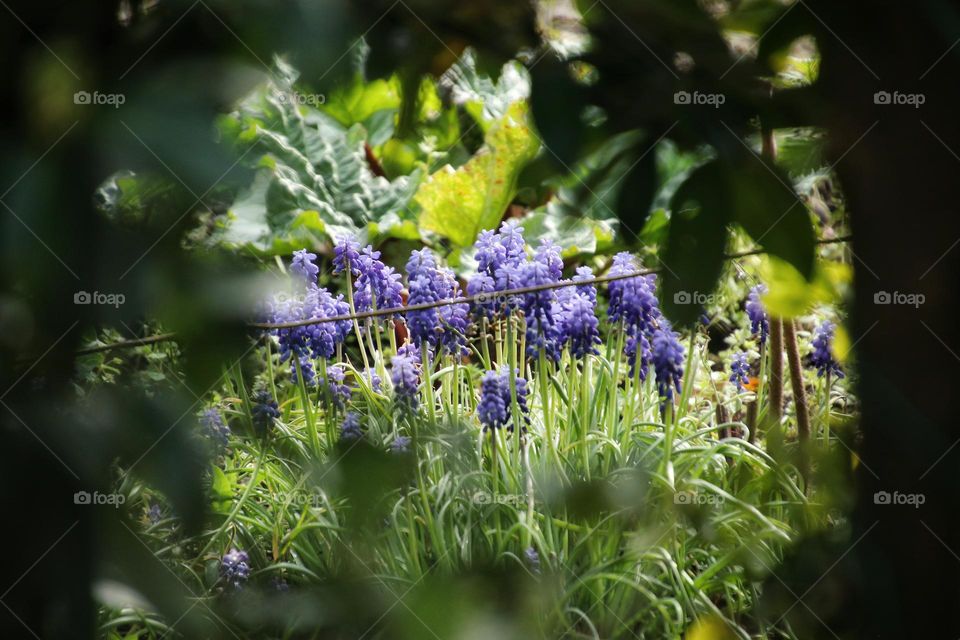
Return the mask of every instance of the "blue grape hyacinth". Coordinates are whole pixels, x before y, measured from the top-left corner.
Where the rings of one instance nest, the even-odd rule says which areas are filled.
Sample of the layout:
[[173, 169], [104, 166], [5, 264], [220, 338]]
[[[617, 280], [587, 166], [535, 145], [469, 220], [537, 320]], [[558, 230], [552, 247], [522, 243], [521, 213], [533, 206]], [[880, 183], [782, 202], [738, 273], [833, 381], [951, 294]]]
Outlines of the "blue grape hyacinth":
[[486, 371], [481, 380], [481, 397], [477, 407], [478, 418], [485, 429], [498, 429], [506, 425], [508, 418], [508, 407], [510, 403], [510, 396], [508, 387], [505, 398], [503, 381], [499, 372], [495, 371]]
[[329, 391], [331, 399], [335, 408], [341, 410], [345, 408], [351, 397], [352, 393], [351, 389], [348, 385], [344, 383], [345, 377], [345, 372], [342, 365], [333, 365], [327, 368], [327, 387]]
[[400, 435], [395, 438], [390, 447], [391, 453], [398, 454], [404, 454], [409, 452], [412, 438]]
[[[269, 306], [267, 316], [272, 323], [287, 323], [344, 316], [350, 314], [350, 308], [341, 295], [335, 297], [316, 283], [316, 268], [312, 262], [311, 254], [302, 251], [297, 253], [292, 267], [299, 285], [292, 295], [277, 296]], [[281, 363], [289, 360], [292, 374], [296, 380], [298, 367], [306, 384], [311, 385], [315, 382], [313, 360], [317, 358], [332, 358], [351, 331], [352, 325], [348, 319], [275, 329], [271, 330], [278, 340]]]
[[400, 276], [393, 268], [386, 265], [379, 259], [381, 254], [368, 245], [364, 248], [355, 261], [356, 268], [358, 275], [355, 285], [354, 298], [355, 307], [358, 312], [363, 312], [378, 309], [396, 308], [402, 306], [402, 285]]
[[293, 252], [290, 271], [307, 283], [316, 283], [319, 269], [314, 263], [318, 255], [309, 252], [305, 249]]
[[252, 399], [251, 415], [254, 426], [260, 434], [265, 433], [273, 424], [276, 419], [280, 417], [278, 403], [274, 400], [269, 391], [264, 389], [255, 393]]
[[729, 378], [730, 382], [735, 383], [738, 391], [744, 391], [744, 384], [749, 381], [750, 366], [748, 362], [748, 356], [746, 352], [740, 352], [735, 354], [731, 360], [730, 368], [731, 374]]
[[244, 551], [233, 548], [221, 558], [220, 567], [220, 575], [233, 589], [240, 589], [250, 576], [251, 570], [249, 564], [249, 555]]
[[229, 428], [224, 422], [221, 414], [217, 409], [211, 408], [203, 412], [200, 418], [200, 423], [203, 429], [204, 434], [210, 439], [218, 452], [226, 448], [228, 444], [229, 438], [231, 432]]
[[[507, 427], [507, 431], [513, 431], [515, 426], [512, 417], [512, 403], [509, 368], [503, 366], [498, 370], [488, 370], [481, 379], [481, 397], [477, 407], [477, 415], [485, 430]], [[529, 410], [527, 402], [528, 390], [526, 379], [515, 374], [514, 381], [519, 412], [524, 424], [529, 424]]]
[[759, 342], [762, 347], [765, 343], [769, 333], [769, 318], [762, 302], [761, 297], [767, 292], [767, 288], [764, 284], [759, 284], [750, 289], [745, 307], [745, 309], [751, 324], [751, 333], [759, 336]]
[[[625, 350], [630, 368], [630, 374], [645, 382], [653, 356], [653, 343], [655, 334], [661, 326], [669, 326], [660, 309], [656, 291], [656, 277], [652, 274], [629, 277], [611, 281], [608, 287], [610, 298], [608, 309], [608, 317], [612, 324], [622, 324], [626, 335]], [[615, 255], [609, 275], [622, 276], [637, 272], [639, 268], [636, 258], [628, 252], [622, 252]]]
[[587, 295], [574, 290], [571, 296], [567, 296], [563, 304], [562, 338], [569, 346], [571, 354], [576, 358], [582, 358], [589, 354], [598, 354], [596, 346], [602, 343], [599, 333], [599, 322], [594, 312], [594, 304]]
[[[526, 326], [526, 348], [528, 356], [535, 359], [541, 352], [554, 361], [558, 361], [561, 355], [563, 310], [556, 289], [543, 289], [523, 294], [521, 305]], [[543, 243], [538, 247], [534, 260], [524, 263], [519, 269], [518, 286], [529, 287], [559, 283], [562, 269], [562, 261], [557, 247], [549, 243]]]
[[352, 442], [361, 439], [363, 435], [361, 426], [360, 417], [357, 413], [350, 411], [346, 416], [341, 425], [341, 441], [346, 442]]
[[347, 272], [354, 276], [359, 275], [358, 265], [359, 257], [359, 245], [353, 238], [345, 237], [335, 245], [333, 262], [334, 274], [339, 274]]
[[[459, 354], [465, 351], [469, 306], [465, 302], [421, 309], [407, 310], [406, 317], [411, 339], [415, 345], [427, 344], [430, 348], [440, 347], [453, 354]], [[406, 267], [408, 282], [408, 305], [428, 304], [461, 297], [459, 285], [453, 272], [439, 266], [433, 253], [428, 249], [413, 251]]]
[[533, 547], [527, 547], [524, 552], [524, 559], [528, 567], [533, 574], [540, 574], [540, 558], [537, 550]]
[[515, 220], [509, 220], [502, 223], [498, 232], [490, 231], [481, 232], [474, 246], [478, 268], [477, 273], [468, 280], [467, 289], [469, 295], [483, 295], [483, 300], [474, 305], [473, 314], [477, 317], [492, 317], [497, 314], [511, 312], [517, 302], [513, 297], [499, 296], [495, 292], [518, 287], [520, 278], [520, 267], [526, 260], [526, 245], [523, 235], [523, 227]]
[[652, 361], [655, 371], [659, 396], [666, 401], [672, 400], [675, 392], [680, 392], [685, 356], [683, 348], [676, 335], [665, 320], [662, 320], [662, 325], [654, 334], [651, 343]]
[[414, 412], [419, 408], [417, 362], [410, 356], [398, 353], [391, 359], [391, 379], [393, 384], [395, 400], [399, 407], [409, 412]]
[[833, 356], [833, 343], [835, 328], [835, 324], [825, 319], [816, 329], [812, 341], [813, 351], [810, 356], [810, 364], [817, 369], [818, 377], [826, 375], [833, 375], [839, 378], [843, 378], [844, 374], [839, 364]]

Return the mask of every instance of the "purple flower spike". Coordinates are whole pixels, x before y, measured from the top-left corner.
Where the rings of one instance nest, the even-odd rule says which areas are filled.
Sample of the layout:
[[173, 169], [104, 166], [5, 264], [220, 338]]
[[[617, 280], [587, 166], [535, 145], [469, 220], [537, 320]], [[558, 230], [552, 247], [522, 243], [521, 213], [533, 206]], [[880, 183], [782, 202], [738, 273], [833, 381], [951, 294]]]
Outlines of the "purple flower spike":
[[359, 440], [363, 437], [362, 429], [359, 415], [353, 412], [349, 412], [341, 425], [341, 441], [346, 442], [351, 442]]
[[[450, 353], [458, 355], [465, 351], [467, 322], [469, 306], [462, 303], [422, 309], [408, 310], [406, 314], [408, 326], [412, 342], [418, 346], [426, 342], [429, 347], [434, 348], [440, 346]], [[454, 274], [448, 269], [439, 267], [435, 257], [429, 249], [412, 252], [406, 267], [408, 278], [408, 305], [413, 305], [437, 302], [461, 297], [460, 287]]]
[[234, 548], [222, 557], [220, 565], [220, 575], [233, 589], [241, 589], [243, 585], [248, 579], [251, 573], [248, 554], [244, 551]]
[[386, 266], [379, 258], [381, 254], [368, 245], [359, 256], [355, 263], [359, 275], [355, 284], [354, 299], [356, 310], [360, 312], [373, 310], [374, 306], [378, 309], [396, 308], [402, 305], [402, 285], [399, 274], [391, 267]]
[[333, 404], [336, 409], [341, 410], [345, 408], [350, 399], [352, 394], [351, 389], [348, 385], [344, 384], [345, 376], [345, 371], [341, 365], [334, 365], [327, 368], [327, 385]]
[[271, 395], [269, 391], [262, 389], [254, 394], [252, 401], [253, 405], [251, 409], [252, 420], [255, 427], [261, 434], [266, 432], [280, 416], [279, 408], [278, 404]]
[[666, 402], [672, 400], [674, 391], [680, 392], [685, 355], [683, 348], [676, 335], [664, 319], [662, 328], [656, 330], [651, 341], [651, 356], [656, 375], [659, 394]]
[[391, 378], [396, 402], [400, 408], [411, 413], [416, 411], [419, 407], [418, 388], [418, 375], [416, 362], [411, 357], [397, 353], [391, 360]]
[[[542, 350], [553, 361], [559, 361], [561, 342], [561, 331], [558, 325], [562, 320], [562, 309], [559, 304], [556, 289], [543, 289], [522, 295], [522, 308], [526, 325], [527, 355], [535, 359]], [[554, 276], [552, 268], [547, 260], [541, 261], [534, 260], [521, 266], [519, 285], [525, 287], [556, 283], [560, 280]]]
[[599, 323], [594, 311], [594, 305], [587, 296], [577, 292], [571, 292], [574, 294], [564, 303], [563, 332], [564, 341], [568, 341], [572, 355], [576, 358], [582, 358], [589, 354], [597, 354], [596, 345], [602, 344], [598, 329]]
[[334, 248], [334, 257], [333, 262], [334, 270], [334, 274], [339, 274], [347, 272], [354, 276], [359, 275], [358, 267], [359, 255], [359, 244], [353, 239], [345, 236]]
[[810, 356], [810, 363], [818, 372], [818, 378], [830, 374], [840, 378], [845, 377], [842, 369], [834, 357], [832, 351], [835, 328], [834, 323], [826, 320], [816, 328], [812, 342], [813, 350]]
[[748, 295], [747, 301], [745, 305], [745, 309], [751, 324], [751, 332], [755, 335], [759, 335], [759, 342], [761, 346], [765, 344], [769, 331], [769, 319], [761, 298], [768, 290], [766, 286], [762, 284], [758, 284], [751, 289]]
[[508, 406], [510, 398], [509, 388], [507, 388], [505, 398], [503, 381], [500, 374], [496, 371], [486, 371], [481, 380], [481, 398], [477, 406], [478, 417], [485, 429], [498, 429], [504, 426], [508, 420]]
[[290, 268], [291, 272], [302, 279], [307, 283], [316, 284], [319, 269], [314, 263], [318, 255], [309, 252], [305, 249], [294, 252]]
[[728, 381], [735, 383], [738, 391], [744, 391], [744, 386], [749, 380], [750, 367], [748, 361], [748, 357], [746, 352], [739, 352], [733, 356], [730, 366], [731, 374]]
[[[510, 373], [508, 367], [503, 367], [498, 370], [486, 371], [481, 380], [481, 398], [477, 408], [478, 418], [485, 429], [500, 429], [507, 425], [507, 430], [513, 432], [514, 426], [512, 416], [512, 403], [510, 383]], [[517, 402], [520, 414], [525, 424], [529, 424], [529, 409], [527, 403], [528, 389], [526, 380], [518, 375], [515, 378]]]
[[231, 432], [229, 427], [225, 424], [221, 415], [217, 409], [211, 408], [204, 411], [200, 418], [200, 423], [203, 429], [203, 433], [213, 442], [218, 453], [227, 447], [229, 437]]

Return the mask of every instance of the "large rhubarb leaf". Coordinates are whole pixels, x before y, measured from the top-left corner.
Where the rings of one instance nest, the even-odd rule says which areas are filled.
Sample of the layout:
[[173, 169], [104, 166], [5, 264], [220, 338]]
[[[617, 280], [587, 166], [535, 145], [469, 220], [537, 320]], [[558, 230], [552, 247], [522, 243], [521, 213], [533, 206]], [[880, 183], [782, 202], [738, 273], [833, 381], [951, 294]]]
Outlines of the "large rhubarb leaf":
[[427, 178], [416, 193], [415, 200], [420, 207], [419, 222], [421, 228], [441, 235], [460, 247], [472, 244], [481, 230], [497, 226], [506, 208], [515, 194], [517, 179], [524, 165], [534, 157], [539, 149], [539, 141], [530, 129], [526, 102], [520, 101], [513, 104], [502, 118], [493, 124], [487, 132], [483, 147], [467, 162], [456, 170], [447, 165]]

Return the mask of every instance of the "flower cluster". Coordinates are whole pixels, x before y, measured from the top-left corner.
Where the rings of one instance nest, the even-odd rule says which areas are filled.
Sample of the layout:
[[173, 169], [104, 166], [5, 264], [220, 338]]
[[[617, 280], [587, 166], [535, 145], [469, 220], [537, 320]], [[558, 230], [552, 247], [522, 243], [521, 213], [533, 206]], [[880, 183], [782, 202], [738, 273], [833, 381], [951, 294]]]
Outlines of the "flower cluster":
[[400, 274], [391, 267], [387, 266], [379, 259], [381, 254], [368, 245], [362, 251], [354, 263], [359, 274], [355, 283], [354, 302], [356, 311], [363, 312], [378, 309], [396, 308], [402, 305], [402, 286]]
[[419, 375], [417, 369], [419, 363], [413, 356], [399, 352], [391, 359], [391, 379], [397, 404], [403, 409], [410, 412], [414, 412], [419, 408], [418, 389]]
[[[485, 429], [499, 429], [508, 425], [508, 431], [513, 431], [511, 382], [509, 368], [503, 367], [498, 371], [486, 371], [481, 380], [481, 396], [477, 408], [478, 418]], [[514, 379], [518, 409], [525, 422], [529, 422], [529, 409], [527, 403], [527, 380], [515, 374]]]
[[[513, 313], [524, 334], [527, 358], [535, 362], [543, 356], [557, 364], [566, 350], [574, 360], [596, 353], [601, 342], [596, 293], [591, 269], [582, 265], [568, 281], [563, 278], [564, 264], [559, 247], [544, 239], [534, 250], [526, 244], [522, 227], [517, 220], [507, 220], [496, 231], [481, 231], [473, 249], [478, 271], [467, 281], [466, 293], [476, 298], [471, 305], [450, 302], [463, 296], [457, 276], [429, 249], [413, 250], [405, 267], [408, 298], [404, 318], [409, 337], [392, 358], [390, 374], [395, 402], [403, 411], [416, 412], [420, 405], [421, 360], [445, 353], [460, 357], [466, 354], [471, 319], [499, 320]], [[608, 318], [613, 326], [623, 331], [624, 350], [632, 375], [644, 382], [653, 368], [657, 389], [665, 404], [681, 390], [686, 352], [660, 308], [655, 275], [638, 273], [640, 265], [635, 255], [623, 252], [614, 256], [610, 271]], [[354, 307], [359, 312], [403, 306], [401, 276], [381, 261], [381, 253], [346, 237], [334, 247], [333, 270], [350, 278]], [[353, 323], [341, 320], [276, 330], [282, 360], [291, 359], [308, 384], [315, 384], [314, 360], [334, 357], [349, 334]], [[317, 285], [316, 255], [303, 250], [295, 253], [290, 268], [303, 295], [277, 301], [272, 310], [274, 319], [280, 321], [348, 315], [348, 304]], [[478, 417], [487, 429], [512, 428], [509, 376], [505, 368], [486, 372], [481, 381]], [[763, 346], [769, 334], [769, 319], [761, 299], [767, 288], [761, 283], [750, 290], [745, 306], [751, 330]], [[827, 324], [818, 329], [811, 361], [820, 374], [842, 372], [828, 351], [833, 329]], [[351, 399], [351, 390], [344, 382], [344, 369], [339, 365], [328, 366], [325, 384], [336, 409], [345, 411]], [[729, 380], [741, 391], [749, 384], [750, 365], [746, 352], [733, 355]], [[516, 375], [518, 402], [526, 404], [526, 380]], [[374, 390], [379, 387], [372, 371], [362, 372]], [[344, 438], [353, 433], [353, 420], [344, 423]], [[508, 296], [501, 292], [521, 288], [534, 289]]]
[[749, 381], [750, 366], [748, 362], [748, 356], [746, 352], [738, 352], [733, 357], [731, 361], [730, 368], [731, 374], [729, 378], [730, 382], [735, 383], [738, 391], [744, 391], [744, 384]]
[[235, 589], [240, 589], [250, 576], [251, 570], [249, 564], [249, 558], [246, 552], [232, 548], [229, 552], [222, 557], [220, 564], [220, 575], [229, 585]]
[[339, 410], [343, 410], [349, 401], [352, 393], [350, 387], [344, 383], [345, 377], [345, 372], [342, 365], [334, 365], [327, 368], [327, 387], [334, 407]]
[[391, 452], [397, 454], [404, 454], [410, 451], [411, 438], [404, 436], [397, 436], [391, 444]]
[[[595, 315], [596, 291], [592, 285], [552, 287], [569, 281], [562, 280], [563, 262], [558, 246], [544, 239], [534, 252], [532, 260], [528, 258], [522, 228], [516, 220], [508, 220], [501, 225], [499, 232], [486, 231], [481, 233], [474, 247], [479, 271], [468, 280], [467, 293], [479, 297], [473, 308], [474, 316], [490, 318], [519, 309], [524, 317], [527, 355], [535, 359], [542, 353], [555, 362], [559, 361], [564, 347], [569, 345], [574, 356], [580, 358], [595, 351], [595, 345], [599, 343], [598, 326]], [[544, 287], [516, 296], [498, 295], [502, 290], [525, 287]], [[581, 267], [573, 280], [590, 279], [593, 275], [588, 267]]]
[[[421, 309], [411, 309], [405, 314], [411, 339], [415, 345], [426, 344], [431, 350], [439, 347], [452, 354], [461, 355], [466, 352], [466, 334], [468, 322], [469, 305], [459, 303]], [[452, 271], [439, 266], [433, 253], [427, 248], [413, 252], [406, 266], [408, 284], [408, 302], [410, 306], [433, 303], [461, 297], [460, 285]]]
[[[556, 289], [548, 288], [523, 294], [521, 306], [524, 316], [526, 331], [526, 344], [527, 354], [531, 357], [537, 357], [541, 351], [555, 362], [560, 359], [562, 344], [562, 336], [561, 327], [563, 312]], [[523, 264], [518, 271], [518, 285], [522, 287], [532, 287], [560, 283], [562, 272], [562, 261], [557, 247], [549, 242], [543, 242], [537, 249], [534, 259]]]
[[[319, 270], [314, 263], [316, 255], [303, 250], [295, 253], [291, 266], [297, 284], [292, 295], [277, 296], [269, 306], [267, 314], [270, 322], [286, 323], [348, 315], [350, 310], [342, 295], [335, 297], [326, 289], [318, 286], [316, 278]], [[272, 330], [278, 339], [282, 363], [290, 359], [292, 373], [296, 378], [298, 369], [305, 384], [313, 386], [316, 377], [312, 360], [319, 358], [332, 358], [351, 330], [351, 322], [344, 320], [332, 322], [311, 324]]]
[[358, 440], [362, 438], [363, 434], [359, 415], [354, 412], [348, 412], [341, 426], [341, 440], [345, 442], [350, 442]]
[[280, 415], [278, 404], [267, 390], [261, 390], [256, 392], [252, 400], [251, 416], [254, 426], [259, 434], [264, 434]]
[[684, 352], [677, 336], [672, 330], [668, 322], [662, 318], [661, 327], [656, 330], [651, 341], [651, 357], [655, 371], [658, 390], [660, 397], [666, 401], [672, 400], [675, 389], [679, 393], [683, 374]]
[[810, 365], [817, 369], [818, 377], [826, 375], [833, 375], [839, 378], [843, 378], [844, 374], [839, 364], [834, 357], [832, 352], [835, 327], [834, 323], [826, 320], [816, 328], [812, 342], [813, 350], [810, 356]]
[[[626, 335], [626, 345], [625, 349], [630, 367], [630, 376], [637, 375], [641, 381], [645, 381], [651, 363], [654, 364], [661, 396], [668, 399], [672, 398], [670, 382], [675, 378], [682, 378], [684, 354], [675, 334], [660, 309], [656, 293], [656, 277], [652, 274], [624, 278], [611, 281], [608, 288], [610, 297], [608, 316], [612, 324], [622, 324]], [[614, 256], [613, 263], [609, 272], [611, 276], [625, 276], [639, 270], [633, 254], [622, 252]]]
[[360, 257], [359, 250], [359, 245], [353, 238], [345, 237], [334, 247], [334, 257], [333, 261], [334, 273], [336, 276], [345, 272], [357, 277], [360, 273], [357, 266]]
[[214, 445], [217, 451], [221, 451], [227, 447], [229, 437], [231, 432], [228, 426], [224, 422], [220, 413], [216, 408], [211, 408], [204, 411], [200, 418], [200, 423], [204, 433], [211, 441]]
[[[581, 285], [576, 287], [566, 287], [560, 290], [559, 300], [562, 311], [560, 324], [561, 342], [568, 344], [572, 355], [576, 358], [582, 358], [589, 354], [594, 354], [598, 353], [596, 346], [602, 342], [599, 336], [599, 321], [595, 314], [596, 290], [592, 285]], [[581, 267], [573, 280], [591, 278], [593, 272], [587, 267]]]
[[751, 332], [755, 335], [759, 335], [759, 342], [762, 347], [765, 343], [769, 332], [769, 319], [765, 308], [761, 300], [761, 296], [767, 293], [767, 287], [762, 284], [758, 284], [750, 290], [745, 306], [745, 310], [751, 323]]
[[477, 317], [486, 317], [491, 318], [498, 314], [506, 313], [514, 308], [515, 300], [497, 296], [497, 292], [519, 287], [519, 269], [526, 260], [526, 245], [523, 235], [523, 229], [515, 219], [503, 222], [498, 232], [490, 231], [481, 231], [475, 244], [475, 258], [478, 264], [477, 273], [468, 280], [467, 289], [468, 295], [484, 297], [481, 301], [475, 305], [474, 312]]

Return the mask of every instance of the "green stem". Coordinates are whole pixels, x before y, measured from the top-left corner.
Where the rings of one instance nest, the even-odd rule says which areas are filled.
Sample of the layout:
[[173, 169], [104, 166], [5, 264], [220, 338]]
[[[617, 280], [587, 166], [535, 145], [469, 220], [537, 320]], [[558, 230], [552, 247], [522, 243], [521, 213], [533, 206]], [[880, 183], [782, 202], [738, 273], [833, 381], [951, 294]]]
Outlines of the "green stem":
[[315, 420], [308, 394], [306, 388], [299, 360], [295, 355], [293, 357], [297, 375], [299, 393], [301, 401], [301, 405], [305, 418], [311, 446], [315, 456], [320, 457], [320, 446], [319, 439], [316, 428]]
[[423, 340], [421, 344], [421, 361], [424, 380], [423, 380], [427, 402], [428, 415], [430, 420], [431, 425], [435, 425], [436, 421], [435, 400], [432, 379], [432, 364], [426, 340]]
[[[358, 320], [354, 317], [353, 322], [354, 328], [365, 369], [369, 370], [369, 364], [362, 334], [360, 329]], [[356, 311], [355, 308], [352, 281], [352, 277], [348, 271], [346, 280], [347, 282], [347, 295], [349, 307], [351, 315], [355, 315]]]

